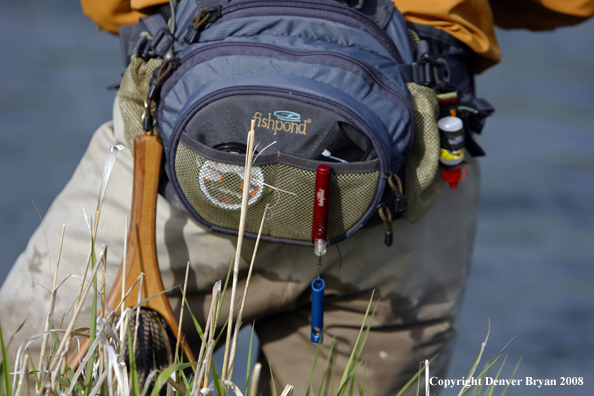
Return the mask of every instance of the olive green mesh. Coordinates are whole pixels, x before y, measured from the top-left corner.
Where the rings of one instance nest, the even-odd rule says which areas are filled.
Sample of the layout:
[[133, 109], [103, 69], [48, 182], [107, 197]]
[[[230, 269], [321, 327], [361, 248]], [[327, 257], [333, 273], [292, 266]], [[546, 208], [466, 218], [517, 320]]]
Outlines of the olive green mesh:
[[136, 136], [146, 133], [143, 128], [142, 117], [144, 109], [144, 101], [147, 95], [149, 87], [149, 83], [155, 69], [160, 66], [163, 61], [162, 59], [151, 59], [147, 62], [133, 54], [130, 63], [126, 70], [120, 85], [119, 92], [119, 102], [122, 116], [124, 123], [124, 133], [127, 144], [129, 148], [133, 148], [133, 141]]
[[413, 30], [409, 28], [408, 31], [409, 37], [411, 44], [413, 52], [414, 53], [415, 52], [418, 45], [418, 44], [421, 40], [417, 33]]
[[[315, 172], [279, 163], [252, 167], [252, 177], [249, 194], [250, 196], [245, 228], [246, 232], [257, 233], [267, 204], [271, 205], [271, 214], [263, 229], [263, 235], [279, 238], [303, 241], [309, 241], [311, 237], [314, 197]], [[180, 141], [175, 159], [175, 171], [180, 186], [189, 203], [204, 220], [216, 226], [237, 230], [239, 222], [241, 193], [243, 186], [243, 167], [207, 160], [188, 148]], [[333, 174], [331, 180], [328, 229], [328, 239], [336, 238], [352, 227], [369, 208], [376, 192], [379, 174], [379, 170], [365, 173]]]
[[413, 83], [407, 83], [411, 97], [415, 118], [416, 133], [411, 152], [405, 163], [405, 192], [409, 209], [403, 213], [403, 217], [410, 222], [416, 222], [423, 218], [434, 204], [441, 193], [443, 182], [439, 172], [439, 159], [440, 141], [437, 121], [439, 110], [436, 94], [433, 89]]

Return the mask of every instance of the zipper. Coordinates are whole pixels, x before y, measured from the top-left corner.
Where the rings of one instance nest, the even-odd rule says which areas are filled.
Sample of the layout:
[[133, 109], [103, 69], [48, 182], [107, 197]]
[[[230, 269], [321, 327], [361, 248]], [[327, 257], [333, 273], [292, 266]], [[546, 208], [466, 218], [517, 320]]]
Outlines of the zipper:
[[[185, 55], [181, 60], [182, 64], [197, 54], [216, 48], [225, 47], [243, 47], [249, 46], [266, 49], [275, 52], [280, 52], [290, 55], [315, 57], [324, 56], [338, 58], [356, 65], [370, 76], [375, 83], [388, 92], [397, 97], [400, 103], [405, 104], [408, 114], [409, 120], [412, 120], [413, 111], [410, 101], [405, 94], [401, 91], [399, 87], [395, 88], [385, 83], [377, 74], [379, 71], [368, 64], [353, 57], [338, 52], [330, 51], [321, 51], [301, 50], [289, 49], [262, 43], [218, 43], [205, 46], [194, 50]], [[392, 103], [396, 104], [393, 100]]]
[[300, 1], [277, 2], [257, 1], [236, 4], [232, 3], [222, 8], [221, 16], [225, 16], [233, 12], [251, 8], [280, 7], [289, 7], [299, 9], [312, 9], [328, 11], [344, 15], [358, 21], [371, 29], [374, 35], [384, 46], [399, 64], [405, 63], [391, 38], [372, 20], [364, 14], [340, 3], [318, 2], [304, 0]]

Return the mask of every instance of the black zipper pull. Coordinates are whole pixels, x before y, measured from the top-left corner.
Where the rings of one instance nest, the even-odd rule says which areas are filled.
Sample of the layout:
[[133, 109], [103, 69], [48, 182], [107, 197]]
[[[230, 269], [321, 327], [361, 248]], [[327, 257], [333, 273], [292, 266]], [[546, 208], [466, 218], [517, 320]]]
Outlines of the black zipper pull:
[[402, 183], [400, 179], [397, 175], [391, 174], [387, 180], [390, 187], [394, 193], [396, 197], [395, 202], [395, 212], [397, 216], [399, 216], [408, 209], [407, 199], [403, 192], [403, 187]]
[[378, 206], [377, 210], [380, 217], [384, 223], [385, 227], [386, 227], [384, 243], [388, 247], [392, 245], [393, 241], [392, 220], [392, 216], [391, 212], [387, 206], [386, 207], [383, 203]]
[[201, 9], [198, 15], [191, 19], [192, 24], [188, 26], [186, 35], [183, 40], [188, 44], [198, 43], [201, 33], [207, 25], [216, 22], [222, 15], [222, 7], [223, 6], [219, 5], [215, 7], [205, 8]]

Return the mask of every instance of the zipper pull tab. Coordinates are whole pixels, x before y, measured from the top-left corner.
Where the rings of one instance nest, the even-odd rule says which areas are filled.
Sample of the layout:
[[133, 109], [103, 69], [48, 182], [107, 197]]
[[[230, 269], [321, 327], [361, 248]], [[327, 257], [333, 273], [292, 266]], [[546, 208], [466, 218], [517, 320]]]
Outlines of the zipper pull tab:
[[395, 203], [395, 210], [396, 216], [400, 215], [408, 209], [407, 199], [403, 192], [403, 187], [402, 183], [400, 179], [397, 175], [391, 174], [387, 180], [390, 187], [394, 193], [396, 198]]
[[384, 242], [387, 247], [391, 246], [393, 242], [392, 220], [392, 216], [391, 212], [388, 207], [382, 204], [378, 208], [378, 213], [380, 217], [384, 223], [386, 228]]
[[215, 7], [205, 8], [201, 9], [198, 15], [191, 19], [192, 24], [188, 26], [186, 35], [183, 40], [188, 44], [198, 43], [201, 33], [208, 24], [216, 22], [222, 15], [222, 7], [223, 6], [219, 5]]

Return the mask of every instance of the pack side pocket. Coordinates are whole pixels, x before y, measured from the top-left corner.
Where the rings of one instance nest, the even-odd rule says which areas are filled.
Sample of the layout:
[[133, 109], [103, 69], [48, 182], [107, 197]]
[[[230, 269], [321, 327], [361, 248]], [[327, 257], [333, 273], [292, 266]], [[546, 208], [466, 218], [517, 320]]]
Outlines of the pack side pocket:
[[135, 137], [145, 133], [142, 123], [142, 116], [144, 109], [144, 102], [149, 90], [150, 83], [154, 70], [160, 66], [163, 60], [159, 59], [150, 59], [148, 62], [139, 57], [132, 55], [130, 63], [126, 70], [121, 82], [119, 90], [119, 100], [120, 108], [124, 124], [124, 134], [128, 148], [133, 152], [133, 142]]
[[439, 113], [439, 106], [434, 90], [414, 83], [407, 83], [411, 98], [415, 119], [416, 132], [411, 152], [405, 162], [405, 194], [407, 198], [409, 209], [403, 213], [403, 218], [412, 223], [418, 222], [425, 216], [437, 200], [443, 187], [443, 182], [439, 170], [439, 158], [440, 144], [439, 131], [437, 127], [437, 121]]

